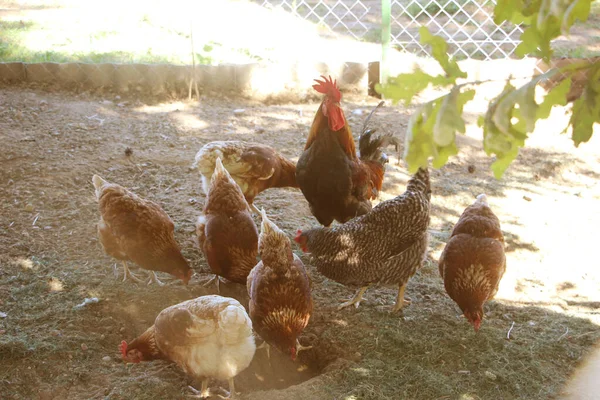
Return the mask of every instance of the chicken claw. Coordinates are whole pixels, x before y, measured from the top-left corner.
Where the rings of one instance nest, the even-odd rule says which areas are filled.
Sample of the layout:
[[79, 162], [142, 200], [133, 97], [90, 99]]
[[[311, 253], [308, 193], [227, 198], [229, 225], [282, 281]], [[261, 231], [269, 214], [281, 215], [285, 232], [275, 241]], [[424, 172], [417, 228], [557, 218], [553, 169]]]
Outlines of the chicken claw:
[[354, 305], [356, 309], [357, 308], [362, 300], [362, 297], [368, 288], [369, 286], [369, 285], [362, 287], [356, 292], [356, 293], [352, 299], [343, 303], [338, 306], [338, 310], [340, 310], [351, 305]]
[[203, 287], [207, 287], [210, 285], [214, 282], [216, 282], [217, 293], [221, 294], [220, 293], [220, 277], [217, 275], [215, 275], [203, 285]]
[[147, 283], [148, 286], [154, 282], [158, 285], [161, 286], [165, 286], [165, 283], [159, 280], [155, 272], [153, 271], [148, 271], [149, 273], [149, 279]]
[[200, 391], [191, 386], [188, 386], [189, 390], [190, 388], [194, 394], [193, 395], [189, 395], [186, 397], [194, 398], [205, 399], [210, 397], [210, 391], [208, 387], [209, 380], [205, 378], [202, 382], [202, 386]]
[[312, 349], [314, 347], [312, 346], [302, 346], [300, 343], [298, 339], [296, 341], [296, 354], [299, 354], [300, 351]]
[[126, 262], [124, 261], [123, 260], [124, 271], [124, 275], [123, 282], [126, 281], [128, 277], [135, 281], [139, 283], [142, 283], [143, 281], [132, 273], [129, 269], [129, 268]]

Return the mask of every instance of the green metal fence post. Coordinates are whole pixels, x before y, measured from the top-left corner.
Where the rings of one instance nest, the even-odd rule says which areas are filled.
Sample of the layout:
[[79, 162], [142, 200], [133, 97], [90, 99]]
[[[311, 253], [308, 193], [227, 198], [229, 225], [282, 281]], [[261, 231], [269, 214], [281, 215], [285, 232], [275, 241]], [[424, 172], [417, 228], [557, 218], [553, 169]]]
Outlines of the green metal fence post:
[[382, 28], [381, 32], [382, 46], [382, 53], [380, 69], [380, 80], [381, 84], [386, 84], [389, 74], [388, 67], [388, 54], [390, 46], [391, 36], [391, 0], [382, 0]]

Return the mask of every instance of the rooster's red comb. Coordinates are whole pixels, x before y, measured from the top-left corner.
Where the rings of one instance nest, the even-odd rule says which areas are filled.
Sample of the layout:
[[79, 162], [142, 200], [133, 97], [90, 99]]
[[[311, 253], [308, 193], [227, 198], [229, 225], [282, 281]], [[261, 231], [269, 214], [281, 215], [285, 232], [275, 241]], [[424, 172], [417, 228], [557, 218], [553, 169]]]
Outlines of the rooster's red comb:
[[302, 230], [298, 229], [296, 235], [294, 239], [296, 242], [300, 243], [300, 238], [302, 234]]
[[333, 81], [330, 75], [329, 78], [322, 75], [323, 81], [315, 79], [315, 81], [318, 83], [312, 86], [318, 92], [324, 94], [332, 98], [336, 102], [341, 102], [341, 93], [337, 85], [337, 80]]
[[127, 355], [127, 342], [123, 340], [120, 345], [119, 348], [121, 353], [123, 357], [126, 357]]

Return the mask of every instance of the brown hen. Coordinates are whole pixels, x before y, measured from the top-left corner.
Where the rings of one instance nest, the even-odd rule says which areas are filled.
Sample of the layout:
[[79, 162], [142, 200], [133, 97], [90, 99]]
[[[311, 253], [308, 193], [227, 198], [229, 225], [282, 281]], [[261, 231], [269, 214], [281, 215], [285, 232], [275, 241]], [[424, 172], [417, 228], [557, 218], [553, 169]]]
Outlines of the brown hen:
[[101, 217], [98, 226], [98, 233], [100, 241], [106, 253], [115, 258], [123, 261], [125, 272], [124, 281], [130, 276], [134, 279], [139, 280], [129, 272], [127, 261], [132, 261], [144, 269], [152, 271], [149, 283], [153, 281], [162, 284], [156, 277], [155, 271], [167, 272], [182, 280], [187, 284], [193, 272], [182, 255], [179, 247], [174, 238], [174, 225], [171, 219], [159, 205], [151, 201], [143, 199], [119, 185], [110, 183], [95, 174], [92, 179], [95, 189], [95, 193], [98, 200]]
[[223, 277], [233, 282], [245, 284], [250, 270], [257, 264], [258, 242], [258, 232], [249, 210], [249, 206], [245, 199], [241, 190], [224, 167], [221, 160], [217, 157], [215, 170], [212, 176], [203, 213], [198, 219], [196, 229], [200, 248], [203, 252], [210, 268], [216, 276], [208, 282], [216, 281], [218, 290], [219, 277]]
[[484, 303], [494, 297], [498, 289], [500, 281], [506, 269], [506, 261], [504, 249], [504, 239], [500, 226], [499, 220], [489, 207], [486, 196], [482, 193], [473, 204], [465, 209], [454, 228], [450, 238], [440, 257], [439, 264], [439, 271], [444, 281], [445, 288], [450, 297], [457, 303], [466, 318], [473, 326], [477, 333], [484, 315], [483, 308]]
[[252, 269], [247, 281], [247, 286], [249, 297], [249, 311], [255, 331], [265, 340], [268, 345], [273, 345], [285, 354], [289, 354], [292, 360], [296, 359], [297, 352], [311, 347], [302, 347], [297, 339], [309, 322], [313, 306], [311, 294], [311, 283], [301, 260], [292, 252], [290, 239], [274, 223], [270, 221], [263, 209], [262, 214], [261, 232], [259, 238], [259, 254], [262, 260]]

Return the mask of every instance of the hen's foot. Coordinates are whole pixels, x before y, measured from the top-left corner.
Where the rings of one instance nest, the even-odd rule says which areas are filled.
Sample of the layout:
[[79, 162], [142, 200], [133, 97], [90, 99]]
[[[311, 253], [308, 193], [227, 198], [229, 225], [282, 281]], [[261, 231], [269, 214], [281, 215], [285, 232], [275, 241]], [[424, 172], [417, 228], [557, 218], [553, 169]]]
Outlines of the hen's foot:
[[204, 286], [202, 287], [207, 287], [213, 283], [214, 282], [215, 282], [217, 290], [217, 293], [220, 293], [220, 277], [217, 275], [215, 275], [215, 276], [202, 285]]
[[234, 381], [233, 378], [228, 378], [230, 392], [228, 392], [222, 389], [226, 394], [225, 396], [219, 395], [217, 396], [220, 398], [227, 400], [232, 400], [236, 398], [237, 398], [234, 385]]
[[191, 386], [187, 387], [195, 394], [187, 396], [191, 398], [204, 399], [210, 397], [210, 392], [208, 386], [208, 379], [207, 381], [206, 379], [202, 381], [202, 386], [200, 391]]
[[296, 354], [299, 354], [300, 352], [300, 351], [312, 349], [314, 347], [312, 346], [302, 346], [297, 338], [296, 343]]
[[123, 264], [124, 268], [124, 275], [123, 282], [127, 280], [127, 278], [130, 278], [135, 281], [142, 284], [143, 280], [139, 278], [131, 272], [126, 262], [124, 260]]
[[354, 297], [350, 300], [343, 303], [338, 306], [338, 310], [342, 310], [342, 309], [347, 307], [353, 305], [357, 308], [358, 308], [364, 294], [368, 288], [370, 286], [366, 285], [368, 286], [361, 287], [356, 293]]
[[147, 282], [147, 285], [149, 285], [153, 283], [154, 281], [157, 285], [161, 286], [165, 286], [165, 283], [159, 280], [155, 272], [153, 271], [148, 271], [149, 273], [149, 278]]
[[404, 306], [406, 305], [410, 305], [412, 302], [410, 298], [405, 298], [404, 295], [406, 284], [400, 284], [399, 287], [395, 305], [392, 309], [392, 313], [400, 312], [402, 311]]

